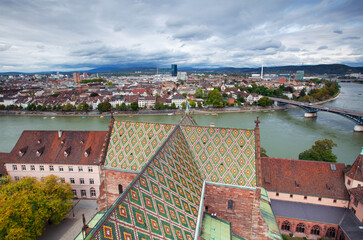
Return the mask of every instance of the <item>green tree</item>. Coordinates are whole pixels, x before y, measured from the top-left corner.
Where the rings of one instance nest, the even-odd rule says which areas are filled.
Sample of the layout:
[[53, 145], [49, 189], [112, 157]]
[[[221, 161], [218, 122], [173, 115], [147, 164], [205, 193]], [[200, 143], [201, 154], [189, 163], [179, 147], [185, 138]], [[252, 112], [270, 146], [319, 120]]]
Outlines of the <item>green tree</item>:
[[196, 106], [196, 104], [194, 100], [190, 100], [189, 104], [191, 108], [195, 108]]
[[261, 157], [269, 157], [267, 154], [266, 148], [265, 150], [263, 147], [260, 147], [261, 154], [260, 152]]
[[49, 222], [60, 223], [72, 206], [72, 200], [73, 196], [70, 184], [61, 182], [60, 178], [53, 175], [50, 175], [40, 182], [33, 178], [29, 177], [23, 178], [16, 182], [11, 181], [0, 186], [0, 239], [35, 239], [41, 235], [46, 223]]
[[139, 106], [138, 108], [138, 102], [132, 102], [131, 105], [131, 109], [134, 111], [138, 110]]
[[100, 112], [106, 112], [110, 111], [112, 106], [111, 105], [108, 101], [104, 101], [106, 102], [99, 103], [97, 107], [97, 110]]
[[215, 107], [219, 108], [220, 107], [224, 107], [224, 104], [222, 96], [217, 88], [213, 90], [208, 92], [208, 98], [206, 102], [208, 103], [206, 104], [212, 104], [214, 108]]
[[128, 109], [125, 103], [123, 102], [120, 106], [120, 110], [123, 111], [129, 110]]
[[181, 106], [183, 108], [181, 109], [186, 109], [186, 102], [182, 102]]
[[205, 97], [202, 89], [197, 89], [195, 95], [196, 98], [204, 98]]
[[75, 107], [70, 103], [68, 103], [62, 107], [62, 110], [65, 111], [70, 111], [74, 109]]
[[262, 98], [258, 100], [257, 104], [260, 106], [263, 106], [264, 107], [272, 105], [272, 103], [273, 103], [271, 99], [267, 97], [262, 97]]
[[327, 162], [336, 162], [337, 157], [336, 155], [332, 153], [332, 148], [338, 146], [330, 139], [323, 139], [325, 140], [320, 140], [316, 141], [314, 145], [309, 149], [299, 154], [299, 159], [302, 160], [324, 161]]
[[83, 103], [78, 105], [77, 110], [82, 111], [88, 111], [90, 107], [87, 103]]
[[198, 101], [197, 106], [198, 104], [198, 108], [202, 108], [203, 106], [202, 107], [202, 102]]

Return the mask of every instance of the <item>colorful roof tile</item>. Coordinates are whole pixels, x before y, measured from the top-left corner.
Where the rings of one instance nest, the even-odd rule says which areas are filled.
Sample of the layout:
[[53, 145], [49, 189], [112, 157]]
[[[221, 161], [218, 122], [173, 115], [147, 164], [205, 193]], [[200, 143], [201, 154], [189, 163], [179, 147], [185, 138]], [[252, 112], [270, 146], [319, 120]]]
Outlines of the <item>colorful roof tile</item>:
[[255, 134], [254, 130], [223, 128], [192, 126], [183, 125], [181, 128], [187, 140], [199, 170], [202, 176], [206, 181], [227, 184], [246, 186], [256, 186], [255, 153]]
[[176, 125], [153, 123], [122, 121], [114, 121], [113, 127], [110, 138], [107, 154], [104, 165], [104, 167], [121, 170], [139, 172], [145, 164], [149, 162], [151, 158], [169, 136]]
[[149, 239], [193, 239], [195, 231], [202, 185], [202, 179], [195, 164], [191, 153], [188, 148], [186, 139], [178, 125], [169, 135], [167, 139], [126, 190], [116, 201], [96, 226], [87, 239], [140, 239], [142, 238]]
[[179, 121], [179, 125], [189, 125], [196, 126], [197, 124], [190, 114], [185, 114], [183, 118]]
[[232, 234], [231, 230], [231, 226], [230, 222], [227, 221], [218, 217], [213, 217], [208, 213], [205, 212], [203, 218], [203, 227], [202, 236], [201, 234], [202, 239], [231, 239], [231, 234]]

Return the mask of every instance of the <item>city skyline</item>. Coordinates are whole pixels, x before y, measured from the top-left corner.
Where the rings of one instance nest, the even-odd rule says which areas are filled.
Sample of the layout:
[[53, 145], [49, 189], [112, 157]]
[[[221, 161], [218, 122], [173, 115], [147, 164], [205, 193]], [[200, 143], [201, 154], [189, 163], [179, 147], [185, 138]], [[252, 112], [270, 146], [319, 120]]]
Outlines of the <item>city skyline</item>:
[[133, 67], [137, 66], [170, 67], [171, 62], [186, 67], [208, 68], [213, 67], [253, 67], [268, 66], [329, 64], [338, 63], [353, 66], [363, 66], [362, 40], [363, 30], [363, 5], [361, 1], [347, 0], [335, 1], [331, 0], [321, 1], [275, 1], [271, 2], [261, 1], [153, 1], [140, 1], [131, 2], [97, 1], [64, 1], [58, 2], [28, 1], [1, 1], [0, 6], [0, 72], [75, 71], [82, 71], [105, 66]]

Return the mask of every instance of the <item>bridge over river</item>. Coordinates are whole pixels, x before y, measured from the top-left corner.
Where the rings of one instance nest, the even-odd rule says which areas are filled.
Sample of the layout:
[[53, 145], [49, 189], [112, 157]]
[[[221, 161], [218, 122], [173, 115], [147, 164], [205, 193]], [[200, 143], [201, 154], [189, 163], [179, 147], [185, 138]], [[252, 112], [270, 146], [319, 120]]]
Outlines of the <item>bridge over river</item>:
[[355, 123], [354, 131], [359, 131], [359, 132], [363, 131], [363, 112], [349, 110], [338, 108], [329, 107], [316, 104], [300, 102], [296, 101], [278, 98], [270, 97], [270, 99], [274, 101], [276, 105], [286, 105], [288, 104], [296, 106], [302, 108], [305, 112], [305, 117], [317, 117], [317, 112], [319, 111], [323, 111], [332, 113], [340, 115], [349, 119]]

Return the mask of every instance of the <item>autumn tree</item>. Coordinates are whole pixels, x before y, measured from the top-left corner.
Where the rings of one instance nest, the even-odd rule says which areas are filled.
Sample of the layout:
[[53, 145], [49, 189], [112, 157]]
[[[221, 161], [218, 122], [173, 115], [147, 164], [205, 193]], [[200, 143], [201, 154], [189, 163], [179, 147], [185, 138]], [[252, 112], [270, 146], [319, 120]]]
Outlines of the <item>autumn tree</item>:
[[336, 162], [337, 157], [336, 155], [332, 153], [332, 148], [338, 146], [330, 139], [323, 139], [325, 140], [320, 140], [316, 141], [314, 145], [309, 149], [299, 154], [299, 159], [302, 160], [324, 161], [327, 162]]
[[23, 178], [17, 182], [11, 181], [7, 183], [0, 184], [0, 239], [35, 239], [42, 234], [47, 222], [51, 222], [58, 224], [64, 218], [71, 207], [73, 194], [69, 183], [62, 183], [59, 177], [51, 175], [46, 177], [40, 182], [33, 178], [29, 177]]

